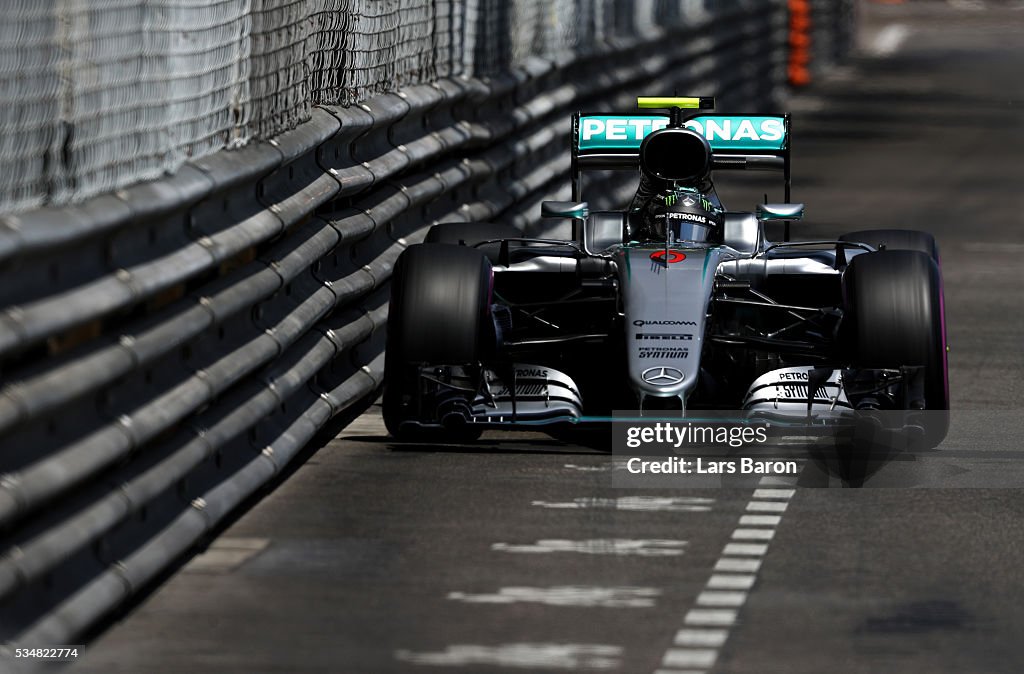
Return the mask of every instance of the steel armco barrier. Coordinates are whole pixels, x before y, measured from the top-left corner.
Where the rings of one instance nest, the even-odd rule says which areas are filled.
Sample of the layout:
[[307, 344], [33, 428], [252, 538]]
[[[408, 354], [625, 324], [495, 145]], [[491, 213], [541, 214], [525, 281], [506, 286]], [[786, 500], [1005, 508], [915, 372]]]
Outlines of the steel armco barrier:
[[[537, 233], [553, 233], [538, 217], [542, 198], [567, 198], [569, 114], [577, 109], [631, 109], [637, 93], [716, 93], [722, 110], [774, 108], [785, 79], [788, 22], [783, 2], [747, 2], [703, 20], [685, 35], [667, 35], [650, 44], [618, 44], [613, 54], [562, 64], [538, 61], [506, 77], [487, 80], [444, 80], [380, 96], [352, 108], [316, 108], [309, 122], [273, 140], [194, 161], [167, 179], [137, 186], [62, 210], [42, 210], [0, 220], [0, 361], [5, 382], [0, 393], [0, 641], [11, 644], [68, 644], [149, 584], [211, 532], [234, 507], [272, 480], [330, 419], [376, 394], [381, 384], [388, 281], [396, 258], [435, 222], [500, 220]], [[600, 191], [625, 198], [629, 183], [610, 183]]]

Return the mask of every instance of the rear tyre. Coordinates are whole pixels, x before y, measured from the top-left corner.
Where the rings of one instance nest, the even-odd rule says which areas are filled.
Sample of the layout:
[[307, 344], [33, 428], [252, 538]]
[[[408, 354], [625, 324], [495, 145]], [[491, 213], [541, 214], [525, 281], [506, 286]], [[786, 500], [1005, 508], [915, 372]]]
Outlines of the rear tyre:
[[854, 256], [843, 276], [843, 289], [845, 309], [844, 328], [847, 343], [854, 357], [854, 364], [863, 368], [896, 368], [902, 366], [923, 366], [926, 413], [925, 446], [932, 449], [944, 439], [948, 429], [949, 391], [941, 278], [937, 262], [925, 251], [888, 249]]
[[475, 365], [493, 350], [494, 334], [490, 319], [492, 280], [492, 265], [482, 252], [470, 247], [431, 243], [411, 246], [398, 258], [392, 281], [385, 363], [383, 410], [385, 424], [390, 434], [398, 439], [437, 442], [470, 441], [479, 437], [481, 430], [470, 426], [433, 431], [402, 425], [405, 421], [418, 418], [419, 367], [426, 364], [449, 365]]

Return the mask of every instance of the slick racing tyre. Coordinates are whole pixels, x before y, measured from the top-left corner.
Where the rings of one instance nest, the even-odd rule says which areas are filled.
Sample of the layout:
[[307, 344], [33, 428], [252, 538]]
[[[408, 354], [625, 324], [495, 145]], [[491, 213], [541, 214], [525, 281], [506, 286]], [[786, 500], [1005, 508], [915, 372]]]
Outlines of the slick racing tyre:
[[938, 263], [939, 259], [938, 247], [933, 236], [926, 232], [913, 230], [891, 229], [876, 229], [872, 230], [863, 230], [840, 235], [839, 240], [844, 241], [865, 243], [877, 249], [893, 250], [905, 250], [916, 251], [925, 253]]
[[843, 276], [844, 332], [856, 366], [863, 368], [898, 368], [902, 366], [923, 366], [926, 415], [925, 444], [930, 449], [943, 441], [948, 429], [949, 392], [942, 288], [939, 268], [936, 262], [927, 252], [914, 250], [886, 250], [854, 256]]
[[392, 281], [385, 360], [383, 412], [386, 427], [393, 436], [400, 439], [432, 441], [469, 441], [479, 437], [480, 431], [472, 427], [457, 427], [435, 432], [416, 430], [416, 426], [403, 426], [403, 422], [420, 417], [418, 369], [424, 364], [453, 365], [476, 364], [493, 349], [494, 334], [490, 314], [492, 283], [492, 265], [482, 252], [470, 247], [430, 243], [412, 246], [402, 253], [396, 264]]
[[[426, 235], [425, 242], [432, 243], [464, 244], [472, 248], [479, 242], [497, 239], [519, 238], [523, 236], [522, 232], [509, 225], [490, 223], [471, 222], [467, 223], [443, 223], [432, 226]], [[488, 258], [493, 263], [497, 263], [500, 249], [500, 243], [495, 242], [491, 244], [485, 244], [478, 247]]]

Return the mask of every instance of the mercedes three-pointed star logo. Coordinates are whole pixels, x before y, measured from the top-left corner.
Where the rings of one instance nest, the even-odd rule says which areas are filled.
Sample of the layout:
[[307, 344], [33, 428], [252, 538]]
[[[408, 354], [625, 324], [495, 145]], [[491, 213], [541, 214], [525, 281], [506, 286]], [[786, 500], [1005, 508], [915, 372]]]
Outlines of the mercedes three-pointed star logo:
[[670, 386], [682, 382], [684, 378], [684, 374], [679, 370], [671, 367], [653, 367], [647, 369], [642, 372], [641, 377], [645, 382], [656, 386]]

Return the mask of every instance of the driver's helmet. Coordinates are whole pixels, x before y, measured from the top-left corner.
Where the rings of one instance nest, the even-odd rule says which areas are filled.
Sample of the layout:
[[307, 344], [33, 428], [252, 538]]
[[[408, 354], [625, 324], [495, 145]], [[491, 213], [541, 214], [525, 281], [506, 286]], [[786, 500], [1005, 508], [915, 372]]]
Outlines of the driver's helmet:
[[654, 240], [664, 241], [670, 238], [675, 241], [694, 242], [721, 242], [723, 236], [724, 218], [721, 207], [699, 191], [687, 188], [670, 188], [658, 192], [650, 198], [644, 208], [643, 221], [649, 237]]

